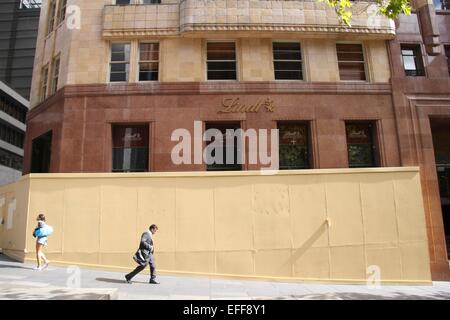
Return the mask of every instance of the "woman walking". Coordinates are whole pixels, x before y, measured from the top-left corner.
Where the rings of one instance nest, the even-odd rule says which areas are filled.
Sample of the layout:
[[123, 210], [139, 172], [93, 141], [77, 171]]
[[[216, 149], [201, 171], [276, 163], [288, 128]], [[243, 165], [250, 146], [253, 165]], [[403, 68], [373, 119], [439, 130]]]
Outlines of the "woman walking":
[[[37, 267], [33, 268], [36, 270], [42, 270], [48, 267], [49, 262], [45, 255], [43, 251], [44, 246], [47, 245], [48, 237], [53, 231], [52, 227], [46, 224], [46, 219], [44, 214], [39, 214], [37, 218], [38, 226], [34, 229], [33, 235], [36, 239], [36, 249]], [[41, 267], [41, 259], [44, 263]]]

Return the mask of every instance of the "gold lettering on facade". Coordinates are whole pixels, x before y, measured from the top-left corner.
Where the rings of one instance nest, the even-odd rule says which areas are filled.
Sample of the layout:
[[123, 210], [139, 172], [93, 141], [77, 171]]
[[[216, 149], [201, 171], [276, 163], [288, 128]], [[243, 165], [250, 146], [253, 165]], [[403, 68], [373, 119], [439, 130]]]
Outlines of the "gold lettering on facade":
[[225, 98], [222, 102], [222, 109], [217, 112], [220, 113], [256, 113], [262, 108], [269, 112], [274, 112], [275, 108], [274, 101], [269, 98], [263, 99], [259, 98], [255, 104], [246, 104], [241, 102], [240, 98]]

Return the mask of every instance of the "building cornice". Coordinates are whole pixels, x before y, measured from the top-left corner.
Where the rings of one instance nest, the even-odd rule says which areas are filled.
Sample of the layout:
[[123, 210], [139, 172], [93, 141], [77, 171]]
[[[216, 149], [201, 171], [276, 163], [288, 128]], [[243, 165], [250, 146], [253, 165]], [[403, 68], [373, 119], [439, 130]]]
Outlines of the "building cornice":
[[278, 25], [276, 24], [185, 24], [181, 26], [181, 33], [190, 32], [230, 31], [237, 32], [272, 32], [295, 33], [300, 33], [305, 34], [312, 33], [316, 34], [321, 33], [329, 35], [332, 34], [364, 34], [385, 35], [390, 39], [395, 37], [395, 29], [387, 27], [385, 28], [375, 28], [352, 26], [354, 27], [347, 27], [339, 25], [310, 25], [302, 24], [304, 25], [293, 24], [289, 25], [283, 24]]

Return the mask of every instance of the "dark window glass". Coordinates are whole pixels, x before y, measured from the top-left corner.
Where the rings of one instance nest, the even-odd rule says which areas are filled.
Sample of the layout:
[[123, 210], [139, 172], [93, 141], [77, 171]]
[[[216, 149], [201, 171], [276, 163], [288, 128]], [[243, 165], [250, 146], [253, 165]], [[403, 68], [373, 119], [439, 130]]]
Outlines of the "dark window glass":
[[57, 23], [58, 25], [65, 19], [67, 6], [67, 0], [60, 0], [59, 6], [58, 19]]
[[26, 115], [27, 111], [26, 108], [18, 104], [13, 100], [8, 98], [8, 97], [1, 95], [0, 98], [0, 110], [19, 121], [23, 123], [27, 122], [26, 121]]
[[44, 101], [47, 96], [47, 92], [48, 76], [48, 65], [44, 67], [43, 67], [41, 71], [40, 86], [40, 91], [39, 93], [40, 97], [40, 101]]
[[51, 152], [52, 132], [50, 131], [32, 140], [31, 166], [31, 173], [48, 173], [50, 168]]
[[139, 81], [158, 81], [159, 61], [159, 43], [141, 43], [140, 46], [139, 74]]
[[237, 80], [236, 65], [236, 57], [235, 42], [207, 42], [207, 80]]
[[310, 159], [308, 125], [305, 123], [278, 123], [279, 135], [279, 163], [280, 169], [306, 169], [311, 168]]
[[143, 4], [160, 4], [161, 2], [161, 0], [143, 0]]
[[302, 62], [301, 49], [299, 43], [295, 43], [275, 42], [273, 45], [273, 51], [275, 79], [278, 80], [303, 80]]
[[374, 140], [374, 135], [375, 125], [370, 122], [350, 122], [346, 124], [346, 131], [348, 154], [349, 166], [350, 168], [367, 167], [374, 167], [378, 165], [377, 149]]
[[6, 150], [0, 148], [0, 165], [2, 165], [22, 172], [22, 168], [23, 158], [17, 155]]
[[127, 5], [131, 3], [131, 1], [129, 0], [116, 0], [116, 5]]
[[336, 44], [338, 63], [340, 78], [342, 80], [351, 80], [364, 81], [366, 80], [365, 63], [364, 59], [363, 48], [361, 44]]
[[56, 0], [51, 0], [48, 11], [47, 28], [47, 34], [49, 34], [54, 30], [54, 26], [56, 10]]
[[420, 45], [413, 45], [407, 44], [409, 45], [401, 45], [401, 49], [403, 64], [406, 76], [423, 76], [425, 75], [422, 56], [421, 52]]
[[113, 147], [112, 153], [113, 165], [113, 172], [144, 172], [148, 171], [149, 149], [149, 125], [115, 125], [112, 127]]
[[[237, 123], [206, 123], [205, 129], [216, 129], [220, 131], [222, 135], [223, 143], [223, 148], [216, 147], [216, 149], [222, 150], [222, 159], [216, 160], [216, 162], [209, 164], [210, 161], [208, 161], [207, 168], [208, 171], [225, 171], [242, 170], [242, 164], [238, 162], [240, 162], [242, 152], [243, 151], [239, 149], [238, 138], [236, 134], [232, 140], [232, 144], [227, 144], [227, 135], [234, 134], [234, 131], [240, 128], [240, 125]], [[227, 154], [233, 154], [232, 159], [233, 159], [232, 163], [227, 163]], [[214, 149], [211, 154], [214, 159], [216, 157], [216, 153]], [[208, 145], [215, 141], [213, 137], [212, 141], [207, 141], [206, 144]]]
[[446, 45], [445, 48], [445, 53], [447, 58], [448, 68], [448, 72], [450, 76], [450, 45]]
[[450, 0], [433, 0], [434, 5], [436, 10], [450, 10]]
[[51, 88], [51, 92], [49, 93], [54, 94], [57, 90], [58, 86], [58, 82], [60, 65], [60, 59], [59, 57], [55, 57], [52, 64], [52, 71]]
[[20, 3], [19, 8], [22, 9], [30, 9], [41, 8], [42, 4], [42, 0], [21, 0]]
[[130, 48], [130, 44], [126, 43], [116, 43], [111, 45], [111, 52], [110, 75], [110, 81], [115, 82], [119, 81], [124, 82], [128, 81], [129, 70]]
[[3, 123], [0, 123], [0, 140], [2, 140], [10, 144], [22, 149], [23, 148], [24, 140], [24, 133], [10, 126]]

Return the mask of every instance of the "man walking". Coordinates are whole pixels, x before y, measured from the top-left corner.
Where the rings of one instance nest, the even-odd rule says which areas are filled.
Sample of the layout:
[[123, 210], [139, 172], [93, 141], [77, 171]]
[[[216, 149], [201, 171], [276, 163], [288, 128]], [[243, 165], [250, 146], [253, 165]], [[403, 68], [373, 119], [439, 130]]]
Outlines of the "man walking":
[[133, 271], [125, 276], [126, 282], [131, 284], [131, 279], [144, 269], [148, 264], [150, 268], [150, 284], [160, 284], [156, 280], [156, 268], [153, 254], [154, 254], [153, 236], [158, 229], [157, 225], [153, 224], [144, 232], [141, 237], [139, 248], [133, 257], [138, 265]]

